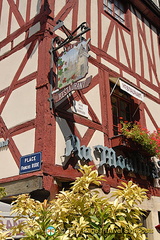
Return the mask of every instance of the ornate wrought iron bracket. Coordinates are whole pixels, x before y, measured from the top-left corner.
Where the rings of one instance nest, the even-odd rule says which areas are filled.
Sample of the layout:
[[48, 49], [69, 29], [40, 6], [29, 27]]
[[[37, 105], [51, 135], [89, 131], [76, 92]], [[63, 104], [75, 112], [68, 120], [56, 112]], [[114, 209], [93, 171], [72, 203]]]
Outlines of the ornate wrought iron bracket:
[[[66, 39], [62, 40], [59, 36], [55, 37], [52, 41], [52, 47], [51, 51], [53, 51], [54, 52], [62, 47], [67, 44], [82, 36], [84, 34], [90, 30], [90, 28], [88, 27], [86, 22], [81, 23], [76, 29], [72, 32], [65, 27], [63, 22], [60, 20], [58, 20], [57, 25], [54, 27], [53, 32], [60, 28], [61, 28], [64, 33], [65, 33], [66, 37]], [[55, 43], [59, 46], [55, 47], [54, 47], [54, 43]]]

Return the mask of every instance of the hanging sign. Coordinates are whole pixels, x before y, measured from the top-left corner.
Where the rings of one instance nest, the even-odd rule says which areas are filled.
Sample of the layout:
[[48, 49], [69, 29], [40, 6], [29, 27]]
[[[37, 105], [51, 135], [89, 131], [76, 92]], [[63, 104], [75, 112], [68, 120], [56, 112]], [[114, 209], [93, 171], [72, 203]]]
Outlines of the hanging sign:
[[76, 82], [72, 84], [69, 85], [62, 90], [58, 92], [54, 93], [53, 91], [53, 98], [55, 102], [57, 102], [64, 98], [66, 95], [72, 91], [83, 89], [89, 86], [89, 85], [91, 81], [92, 77], [91, 76], [89, 77], [85, 80], [84, 81]]
[[29, 155], [23, 156], [20, 158], [20, 174], [28, 173], [30, 172], [37, 171], [41, 169], [41, 165], [42, 153], [40, 152], [36, 153], [34, 153]]
[[88, 51], [88, 41], [83, 40], [77, 44], [73, 45], [70, 46], [70, 49], [62, 53], [57, 62], [57, 81], [56, 86], [57, 90], [52, 92], [54, 101], [57, 102], [61, 100], [63, 98], [70, 92], [75, 90], [79, 90], [88, 87], [91, 81], [92, 77], [92, 76], [88, 77], [87, 79], [82, 81], [83, 78], [87, 75], [88, 71], [88, 56], [89, 58]]
[[119, 80], [120, 84], [120, 88], [132, 96], [142, 101], [144, 101], [144, 95], [143, 93], [132, 86], [121, 80]]
[[72, 110], [73, 112], [83, 116], [86, 117], [88, 117], [88, 105], [82, 103], [78, 101], [73, 101], [73, 106]]

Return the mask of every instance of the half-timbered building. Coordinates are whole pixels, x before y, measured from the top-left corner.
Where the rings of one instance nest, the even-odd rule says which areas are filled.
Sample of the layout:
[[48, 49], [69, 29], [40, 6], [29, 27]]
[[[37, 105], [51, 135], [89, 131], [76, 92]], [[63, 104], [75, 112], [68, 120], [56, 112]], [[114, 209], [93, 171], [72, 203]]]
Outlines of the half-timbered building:
[[[0, 0], [0, 9], [1, 28], [0, 33], [0, 143], [0, 186], [5, 187], [7, 194], [4, 202], [10, 202], [14, 195], [25, 193], [30, 193], [33, 198], [41, 200], [48, 198], [52, 199], [60, 189], [69, 187], [69, 183], [79, 176], [77, 168], [78, 161], [93, 165], [106, 177], [107, 183], [101, 186], [101, 194], [106, 194], [112, 191], [122, 181], [131, 180], [148, 190], [148, 200], [142, 205], [148, 212], [148, 216], [145, 220], [147, 226], [153, 230], [160, 220], [160, 181], [158, 159], [148, 155], [139, 149], [125, 142], [121, 132], [121, 121], [137, 122], [152, 132], [157, 130], [160, 126], [160, 40], [159, 36], [160, 22], [160, 4], [158, 0], [57, 0]], [[158, 239], [158, 234], [155, 229], [154, 233], [149, 235], [149, 239]]]

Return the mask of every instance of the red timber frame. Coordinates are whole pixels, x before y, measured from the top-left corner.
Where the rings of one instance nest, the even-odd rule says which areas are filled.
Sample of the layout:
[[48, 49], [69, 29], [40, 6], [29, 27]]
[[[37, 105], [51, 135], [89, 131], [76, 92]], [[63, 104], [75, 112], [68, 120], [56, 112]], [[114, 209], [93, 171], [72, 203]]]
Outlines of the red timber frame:
[[[71, 10], [73, 10], [72, 25], [71, 32], [77, 27], [78, 5], [76, 0], [65, 1], [67, 2], [58, 14], [54, 16], [55, 0], [42, 1], [41, 11], [34, 19], [30, 20], [30, 0], [27, 3], [27, 13], [25, 21], [17, 9], [19, 0], [15, 4], [13, 0], [8, 0], [10, 7], [10, 12], [13, 12], [20, 27], [18, 30], [10, 35], [11, 21], [11, 16], [8, 21], [8, 35], [0, 44], [0, 48], [11, 42], [22, 33], [26, 31], [26, 39], [1, 57], [0, 60], [6, 58], [13, 53], [22, 48], [29, 43], [31, 43], [30, 47], [23, 59], [10, 86], [2, 91], [0, 91], [0, 97], [4, 97], [0, 109], [1, 113], [12, 91], [21, 86], [36, 78], [37, 79], [36, 94], [36, 110], [37, 114], [35, 119], [7, 130], [7, 128], [1, 116], [0, 123], [1, 130], [0, 137], [8, 138], [10, 142], [9, 147], [18, 167], [19, 165], [20, 153], [13, 140], [13, 136], [36, 127], [35, 148], [35, 152], [43, 152], [43, 159], [42, 170], [37, 172], [17, 176], [0, 180], [0, 183], [14, 181], [24, 179], [33, 176], [43, 176], [43, 188], [52, 192], [57, 192], [57, 187], [54, 183], [54, 178], [58, 178], [63, 180], [72, 180], [80, 174], [70, 166], [65, 170], [60, 166], [55, 165], [56, 133], [56, 124], [55, 117], [58, 116], [65, 119], [70, 127], [72, 133], [80, 139], [81, 145], [87, 146], [96, 129], [104, 133], [104, 146], [112, 147], [109, 139], [113, 137], [112, 122], [112, 113], [110, 97], [110, 89], [109, 78], [110, 76], [118, 78], [122, 76], [123, 70], [137, 79], [137, 86], [140, 87], [140, 82], [146, 85], [160, 94], [160, 85], [155, 69], [155, 56], [151, 57], [148, 49], [144, 32], [144, 22], [140, 27], [137, 16], [137, 25], [139, 37], [140, 45], [142, 40], [144, 42], [150, 66], [154, 74], [158, 86], [153, 85], [152, 75], [150, 71], [150, 82], [144, 78], [145, 67], [143, 65], [142, 53], [141, 57], [142, 76], [135, 73], [135, 55], [134, 42], [131, 19], [129, 14], [130, 22], [130, 30], [115, 21], [111, 21], [103, 46], [101, 35], [102, 30], [101, 13], [110, 18], [112, 17], [103, 11], [103, 1], [97, 1], [98, 5], [98, 46], [90, 45], [91, 50], [96, 56], [96, 58], [90, 57], [89, 62], [98, 68], [98, 74], [94, 76], [89, 87], [85, 89], [76, 91], [72, 96], [75, 100], [79, 100], [88, 105], [89, 111], [92, 121], [72, 113], [67, 112], [71, 105], [71, 101], [65, 100], [55, 109], [50, 110], [48, 101], [49, 95], [49, 82], [48, 75], [50, 71], [50, 56], [49, 51], [51, 47], [51, 41], [54, 36], [51, 31], [59, 19], [64, 22]], [[116, 45], [117, 60], [106, 53], [113, 33], [113, 29], [115, 29], [117, 44], [119, 37], [118, 30], [122, 40], [127, 61], [128, 67], [120, 63], [119, 49], [120, 45]], [[38, 69], [37, 71], [18, 81], [18, 79], [37, 41], [39, 45], [38, 62]], [[144, 187], [149, 189], [150, 194], [160, 196], [160, 190], [153, 188], [149, 182], [145, 180], [122, 175], [120, 179], [114, 170], [114, 178], [107, 176], [107, 183], [112, 187], [116, 187], [121, 180], [126, 181], [130, 179], [141, 184]], [[87, 100], [84, 94], [90, 91], [95, 85], [99, 85], [100, 92], [102, 119], [102, 124], [99, 120], [91, 105]], [[144, 109], [148, 114], [153, 124], [157, 129], [158, 127], [145, 103], [140, 104], [141, 122], [145, 126]], [[132, 53], [132, 61], [130, 61], [122, 29], [131, 35]], [[38, 21], [42, 22], [40, 31], [28, 38], [27, 32], [30, 27]], [[91, 0], [87, 0], [85, 9], [86, 13], [86, 21], [91, 27]], [[101, 58], [109, 62], [120, 69], [120, 74], [118, 74], [105, 65], [100, 62]], [[82, 138], [77, 128], [75, 127], [74, 122], [81, 124], [89, 128]], [[160, 99], [147, 93], [147, 97], [159, 104]], [[87, 31], [86, 36], [87, 39], [91, 37], [91, 33]], [[150, 31], [151, 39], [153, 33]]]

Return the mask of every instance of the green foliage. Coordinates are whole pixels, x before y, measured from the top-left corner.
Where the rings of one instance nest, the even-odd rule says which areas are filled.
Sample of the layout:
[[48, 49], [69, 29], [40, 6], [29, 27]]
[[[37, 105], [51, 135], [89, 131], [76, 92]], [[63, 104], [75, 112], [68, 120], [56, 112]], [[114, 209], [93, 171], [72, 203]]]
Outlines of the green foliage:
[[5, 196], [6, 196], [5, 188], [1, 187], [0, 188], [0, 199]]
[[137, 143], [141, 145], [142, 149], [149, 153], [150, 155], [160, 157], [160, 132], [158, 128], [158, 130], [151, 133], [145, 128], [143, 128], [137, 123], [130, 123], [132, 122], [126, 123], [122, 122], [122, 128], [121, 130], [122, 132], [126, 137], [131, 139]]
[[[97, 170], [92, 170], [92, 166], [80, 166], [80, 170], [83, 176], [77, 178], [69, 191], [61, 191], [57, 196], [57, 198], [50, 202], [45, 201], [41, 203], [32, 199], [27, 195], [20, 195], [13, 204], [12, 209], [13, 213], [17, 215], [16, 220], [23, 217], [24, 221], [13, 229], [13, 233], [15, 234], [23, 231], [25, 236], [24, 240], [41, 240], [48, 240], [52, 239], [63, 240], [85, 240], [83, 239], [92, 240], [146, 240], [145, 234], [147, 231], [140, 222], [140, 217], [144, 214], [142, 210], [138, 205], [140, 203], [146, 198], [146, 190], [137, 186], [137, 185], [130, 181], [127, 183], [122, 183], [118, 190], [115, 191], [112, 196], [116, 200], [112, 201], [109, 199], [99, 196], [99, 192], [95, 190], [91, 190], [91, 186], [99, 186], [104, 180], [102, 176], [98, 176]], [[52, 226], [56, 229], [56, 233], [52, 236], [48, 236], [46, 233], [46, 229], [48, 226]]]

